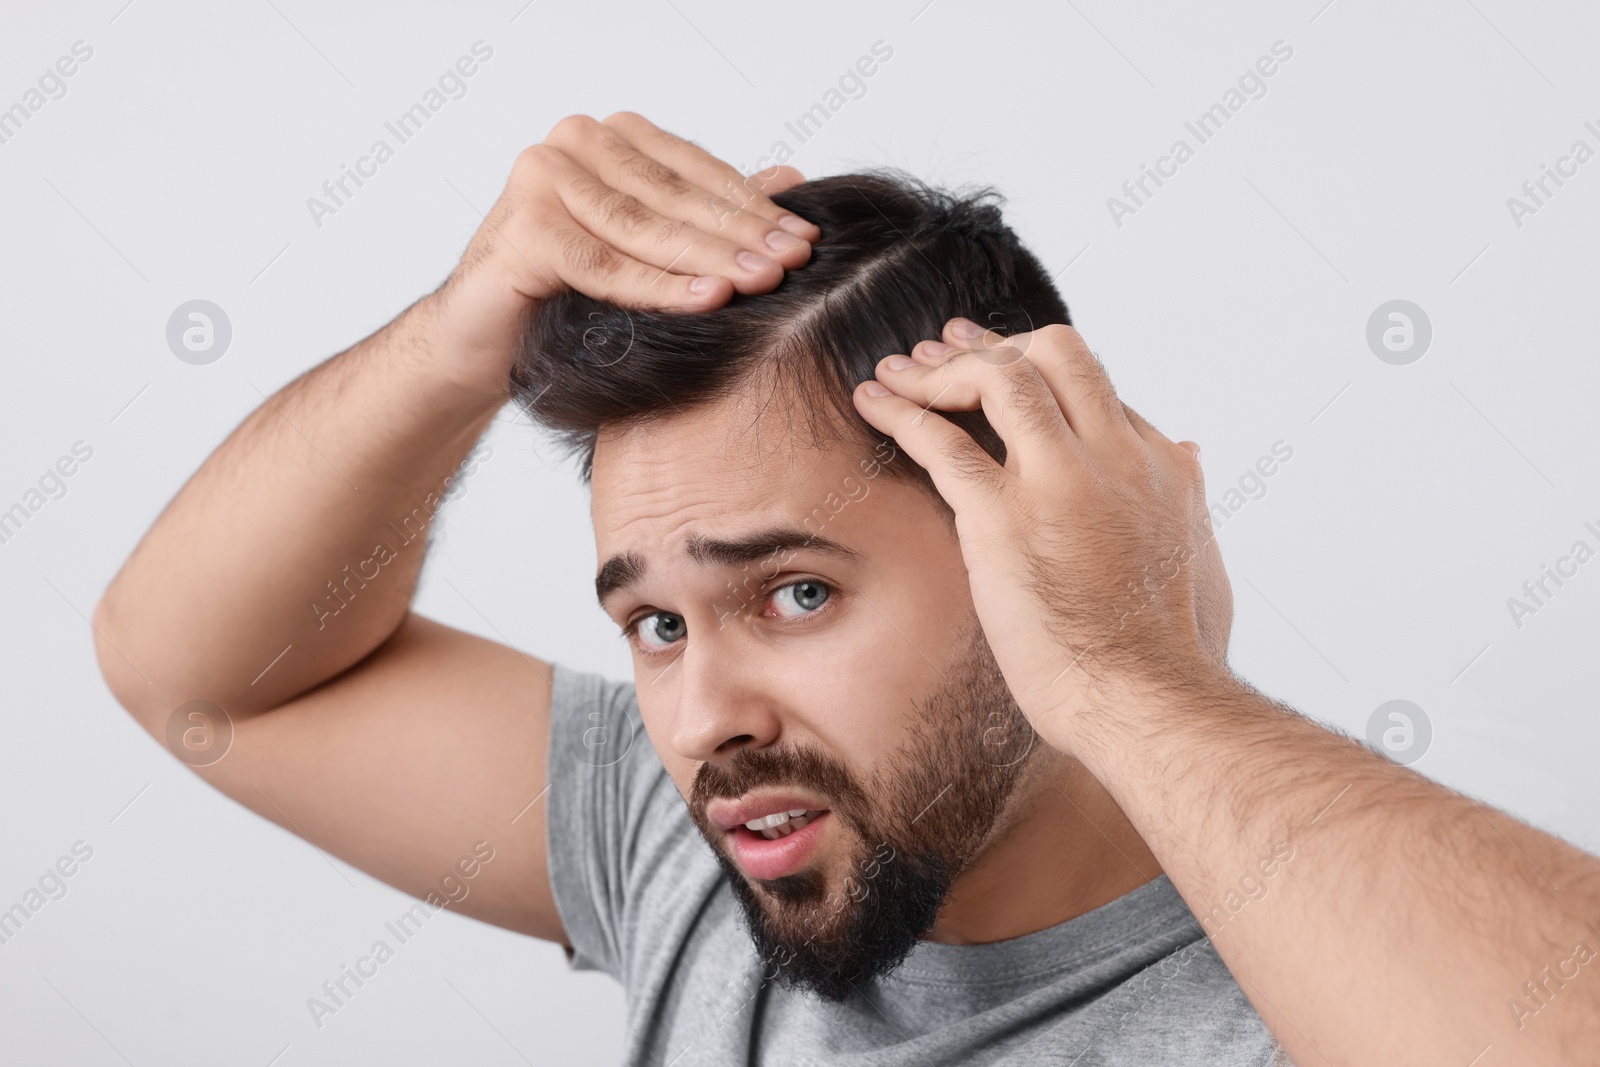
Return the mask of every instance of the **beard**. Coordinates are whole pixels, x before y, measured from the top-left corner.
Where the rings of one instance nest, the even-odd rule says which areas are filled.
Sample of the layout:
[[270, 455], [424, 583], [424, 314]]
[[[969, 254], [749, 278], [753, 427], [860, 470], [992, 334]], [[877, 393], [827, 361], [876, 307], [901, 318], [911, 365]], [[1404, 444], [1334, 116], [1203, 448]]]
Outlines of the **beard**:
[[[934, 924], [956, 878], [972, 863], [988, 840], [1035, 749], [1035, 733], [1011, 695], [975, 616], [957, 638], [959, 651], [935, 691], [915, 701], [908, 741], [861, 785], [845, 764], [810, 746], [739, 751], [724, 765], [702, 764], [693, 781], [687, 808], [725, 873], [764, 965], [763, 977], [836, 1003], [850, 998], [860, 984], [895, 970]], [[853, 840], [847, 847], [848, 869], [832, 890], [825, 870], [809, 870], [752, 884], [725, 851], [724, 834], [703, 816], [708, 800], [735, 797], [762, 786], [800, 787], [831, 799], [830, 813]]]

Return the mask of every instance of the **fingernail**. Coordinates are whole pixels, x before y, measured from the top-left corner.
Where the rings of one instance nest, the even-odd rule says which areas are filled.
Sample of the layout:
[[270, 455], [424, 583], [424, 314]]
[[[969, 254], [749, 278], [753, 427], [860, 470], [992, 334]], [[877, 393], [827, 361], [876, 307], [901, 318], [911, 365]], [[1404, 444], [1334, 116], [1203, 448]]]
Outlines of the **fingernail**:
[[741, 267], [751, 272], [759, 272], [772, 265], [774, 261], [766, 257], [747, 251], [740, 251], [736, 256], [736, 260]]
[[916, 361], [907, 355], [901, 354], [895, 354], [888, 357], [885, 361], [887, 368], [891, 370], [901, 370], [916, 365]]
[[776, 252], [781, 253], [792, 251], [804, 247], [806, 243], [797, 237], [781, 230], [773, 230], [766, 235], [765, 242], [767, 246]]
[[969, 338], [979, 337], [984, 333], [983, 328], [971, 320], [963, 317], [956, 317], [951, 320], [950, 327], [953, 333], [960, 337]]
[[863, 391], [871, 396], [877, 397], [881, 397], [889, 395], [890, 391], [880, 383], [868, 380], [863, 387]]
[[787, 214], [782, 216], [777, 220], [777, 224], [784, 229], [797, 236], [803, 236], [808, 230], [810, 224], [795, 215]]
[[925, 354], [932, 356], [942, 356], [955, 350], [954, 346], [948, 344], [937, 340], [929, 340], [922, 343], [922, 348]]
[[689, 288], [694, 292], [702, 295], [713, 290], [717, 283], [718, 278], [714, 276], [700, 276], [691, 281]]

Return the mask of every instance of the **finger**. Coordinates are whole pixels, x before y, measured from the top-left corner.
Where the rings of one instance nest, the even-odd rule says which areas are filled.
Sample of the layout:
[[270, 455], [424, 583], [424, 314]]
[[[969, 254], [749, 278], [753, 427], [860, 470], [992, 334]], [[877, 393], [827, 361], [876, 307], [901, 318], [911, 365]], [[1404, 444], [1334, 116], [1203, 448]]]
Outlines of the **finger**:
[[[1200, 467], [1201, 446], [1196, 442], [1188, 440], [1174, 442], [1136, 411], [1123, 403], [1123, 410], [1126, 418], [1151, 452], [1156, 454], [1171, 453], [1181, 458], [1183, 466], [1192, 465], [1197, 472]], [[1205, 506], [1202, 499], [1201, 508]]]
[[590, 232], [628, 255], [663, 270], [691, 276], [718, 275], [728, 279], [737, 290], [751, 293], [768, 291], [782, 280], [784, 270], [774, 259], [751, 252], [731, 240], [659, 212], [629, 194], [578, 169], [555, 186], [568, 213]]
[[[1103, 366], [1075, 328], [1064, 324], [1050, 324], [1010, 340], [1037, 368], [1058, 401], [1071, 427], [1088, 446], [1097, 450], [1109, 447], [1119, 452], [1126, 452], [1136, 436]], [[976, 323], [964, 319], [952, 321], [947, 327], [955, 336], [971, 335], [987, 345], [994, 331], [985, 331]]]
[[[1123, 402], [1122, 407], [1124, 416], [1137, 433], [1148, 443], [1154, 444], [1171, 442], [1158, 429], [1135, 410]], [[1195, 450], [1198, 454], [1198, 445], [1194, 445]]]
[[1035, 364], [1057, 400], [1073, 432], [1089, 441], [1097, 434], [1101, 442], [1117, 443], [1117, 434], [1125, 430], [1122, 420], [1100, 417], [1101, 407], [1085, 404], [1081, 389], [1071, 387], [1073, 375], [1082, 371], [1072, 366], [1074, 360], [1085, 357], [1098, 368], [1098, 361], [1082, 342], [1081, 334], [1069, 326], [1055, 324], [1024, 333], [1005, 335], [962, 316], [947, 321], [943, 334], [948, 343], [991, 352], [985, 359], [999, 363], [1015, 356], [1007, 354], [1014, 350]]
[[875, 372], [878, 380], [900, 396], [923, 407], [954, 411], [981, 410], [1007, 448], [1007, 467], [1019, 472], [1036, 464], [1057, 466], [1078, 452], [1079, 446], [1050, 390], [1034, 366], [1025, 357], [991, 362], [982, 357], [990, 353], [955, 348], [936, 366], [902, 356], [890, 356], [879, 362]]
[[[676, 273], [636, 259], [595, 234], [563, 212], [558, 199], [544, 215], [550, 231], [536, 242], [552, 249], [556, 263], [534, 269], [546, 274], [552, 269], [566, 285], [588, 296], [627, 307], [654, 308], [675, 311], [697, 311], [722, 306], [734, 295], [729, 280], [714, 275], [696, 276]], [[520, 247], [533, 247], [537, 243], [527, 239], [508, 243], [522, 256]]]
[[743, 210], [761, 217], [808, 242], [818, 240], [822, 233], [816, 225], [773, 202], [769, 196], [805, 180], [801, 172], [789, 167], [773, 167], [748, 178], [736, 169], [691, 141], [668, 132], [637, 113], [624, 111], [613, 114], [605, 120], [605, 125], [619, 133], [638, 149], [670, 166], [695, 183], [738, 205]]
[[[776, 256], [790, 269], [801, 266], [809, 256], [809, 244], [821, 238], [820, 228], [772, 201], [769, 197], [804, 181], [804, 175], [790, 167], [774, 167], [749, 177], [692, 142], [667, 132], [634, 112], [620, 112], [608, 117], [602, 127], [618, 136], [638, 154], [665, 167], [721, 201], [707, 206], [717, 227], [735, 226], [737, 239], [750, 238], [748, 246]], [[633, 161], [648, 173], [654, 171], [648, 164]], [[798, 245], [785, 238], [797, 238]]]
[[[518, 187], [535, 189], [534, 202], [516, 216], [524, 225], [556, 231], [552, 236], [520, 234], [521, 241], [507, 235], [508, 243], [519, 249], [540, 249], [564, 283], [591, 295], [631, 306], [705, 309], [726, 303], [735, 288], [728, 277], [739, 257], [749, 255], [730, 242], [654, 212], [627, 194], [603, 184], [560, 149], [545, 143], [528, 147], [518, 158], [517, 167], [532, 171], [528, 177], [514, 181]], [[764, 259], [759, 270], [746, 272], [746, 277], [768, 276], [769, 288], [781, 279], [782, 269]], [[598, 282], [605, 291], [584, 287]]]
[[978, 511], [1010, 487], [1013, 477], [967, 434], [942, 416], [896, 394], [872, 379], [859, 384], [852, 395], [857, 410], [867, 422], [896, 441], [914, 461], [927, 470], [940, 496], [959, 514]]
[[[769, 197], [785, 191], [808, 180], [803, 173], [796, 168], [788, 165], [776, 165], [763, 171], [757, 172], [743, 178], [743, 182]], [[796, 216], [797, 220], [803, 224], [807, 221]]]
[[[631, 254], [664, 267], [670, 264], [684, 273], [714, 273], [727, 277], [740, 292], [755, 293], [770, 291], [781, 281], [785, 267], [800, 267], [810, 258], [809, 244], [750, 214], [734, 219], [738, 208], [687, 180], [662, 163], [638, 151], [623, 138], [587, 116], [576, 115], [560, 121], [543, 144], [534, 147], [563, 160], [561, 186], [568, 211], [603, 238], [616, 241]], [[666, 250], [666, 255], [647, 251], [638, 238], [642, 237]], [[686, 255], [681, 268], [676, 257]]]

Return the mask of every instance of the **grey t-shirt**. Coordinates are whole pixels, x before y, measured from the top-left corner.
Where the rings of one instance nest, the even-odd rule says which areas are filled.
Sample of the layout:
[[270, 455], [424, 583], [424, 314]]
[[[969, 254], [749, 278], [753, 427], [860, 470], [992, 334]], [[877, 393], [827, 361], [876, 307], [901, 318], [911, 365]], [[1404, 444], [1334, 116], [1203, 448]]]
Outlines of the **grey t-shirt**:
[[556, 665], [554, 669], [548, 800], [549, 858], [556, 905], [573, 950], [571, 968], [602, 970], [621, 981], [626, 995], [625, 1063], [684, 1067], [760, 1064], [821, 1064], [878, 1067], [988, 1064], [1069, 1066], [1170, 1064], [1260, 1067], [1289, 1063], [1169, 880], [1164, 875], [1093, 911], [1035, 933], [995, 943], [963, 946], [921, 941], [897, 971], [862, 987], [862, 996], [837, 1005], [772, 982], [743, 924], [741, 909], [642, 727], [633, 685]]

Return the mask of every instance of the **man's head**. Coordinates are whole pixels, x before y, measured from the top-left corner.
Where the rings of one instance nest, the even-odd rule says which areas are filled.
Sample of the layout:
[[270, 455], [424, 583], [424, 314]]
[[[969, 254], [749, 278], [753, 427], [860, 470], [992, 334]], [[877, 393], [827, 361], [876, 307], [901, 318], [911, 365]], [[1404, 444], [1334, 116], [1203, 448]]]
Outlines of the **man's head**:
[[[1009, 334], [1069, 319], [1043, 268], [1002, 222], [991, 192], [959, 197], [888, 172], [807, 181], [773, 198], [822, 228], [810, 262], [766, 295], [736, 296], [726, 308], [693, 316], [623, 309], [568, 292], [546, 303], [528, 329], [513, 379], [523, 406], [575, 450], [591, 486], [602, 606], [630, 635], [640, 707], [649, 736], [727, 875], [774, 976], [836, 1000], [897, 964], [934, 923], [955, 879], [1017, 823], [1031, 801], [1045, 754], [1014, 703], [978, 625], [952, 516], [922, 469], [856, 415], [849, 395], [885, 354], [907, 351], [959, 314]], [[979, 411], [951, 415], [998, 459], [1004, 448]], [[748, 823], [789, 811], [807, 813], [760, 831]]]

